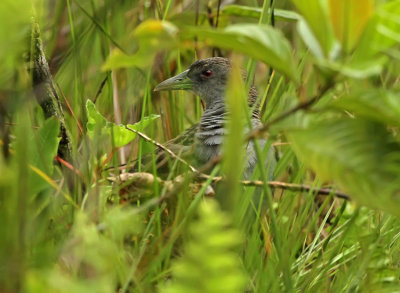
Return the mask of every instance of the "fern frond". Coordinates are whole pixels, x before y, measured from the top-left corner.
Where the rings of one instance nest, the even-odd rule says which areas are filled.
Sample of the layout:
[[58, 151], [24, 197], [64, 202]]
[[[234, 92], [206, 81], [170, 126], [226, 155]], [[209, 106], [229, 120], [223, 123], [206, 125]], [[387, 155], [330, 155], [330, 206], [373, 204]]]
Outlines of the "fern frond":
[[239, 257], [235, 251], [235, 249], [242, 240], [240, 233], [235, 229], [229, 227], [229, 218], [227, 214], [221, 211], [216, 201], [212, 200], [207, 200], [202, 203], [199, 208], [199, 218], [191, 224], [190, 229], [191, 239], [186, 245], [183, 257], [175, 262], [172, 269], [173, 275], [173, 281], [162, 289], [161, 292], [177, 293], [182, 292], [197, 292], [202, 293], [225, 292], [242, 292], [246, 283], [246, 278], [241, 268]]

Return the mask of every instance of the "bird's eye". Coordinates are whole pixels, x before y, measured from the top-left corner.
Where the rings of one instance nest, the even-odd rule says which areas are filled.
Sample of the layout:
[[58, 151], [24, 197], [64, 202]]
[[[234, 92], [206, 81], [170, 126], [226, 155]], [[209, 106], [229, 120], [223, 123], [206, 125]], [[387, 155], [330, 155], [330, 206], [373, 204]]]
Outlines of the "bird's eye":
[[213, 72], [210, 70], [206, 70], [202, 72], [202, 74], [203, 76], [208, 78], [212, 76]]

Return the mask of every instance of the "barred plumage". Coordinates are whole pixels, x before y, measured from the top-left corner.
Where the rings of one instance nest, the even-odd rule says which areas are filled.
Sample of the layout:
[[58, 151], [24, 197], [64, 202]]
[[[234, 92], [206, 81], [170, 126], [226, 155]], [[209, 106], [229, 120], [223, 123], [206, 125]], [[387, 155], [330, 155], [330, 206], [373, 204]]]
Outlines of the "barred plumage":
[[[188, 70], [159, 84], [154, 91], [180, 89], [191, 90], [200, 96], [206, 105], [204, 112], [199, 123], [191, 127], [189, 132], [185, 132], [183, 136], [194, 134], [194, 140], [190, 139], [188, 140], [194, 143], [194, 155], [198, 165], [204, 164], [216, 156], [220, 155], [221, 149], [226, 131], [225, 127], [227, 116], [225, 104], [225, 91], [231, 67], [230, 61], [226, 58], [214, 57], [196, 61], [192, 64]], [[252, 109], [251, 118], [253, 129], [261, 124], [257, 102], [257, 90], [252, 86], [249, 91], [248, 100], [249, 109]], [[244, 176], [249, 178], [256, 163], [256, 158], [253, 141], [247, 144], [246, 155], [247, 163]], [[166, 144], [169, 145], [187, 141], [182, 135]], [[268, 156], [269, 164], [273, 163], [274, 159], [271, 149]], [[264, 148], [266, 140], [259, 140], [260, 147]], [[242, 74], [245, 79], [246, 75], [244, 71]]]

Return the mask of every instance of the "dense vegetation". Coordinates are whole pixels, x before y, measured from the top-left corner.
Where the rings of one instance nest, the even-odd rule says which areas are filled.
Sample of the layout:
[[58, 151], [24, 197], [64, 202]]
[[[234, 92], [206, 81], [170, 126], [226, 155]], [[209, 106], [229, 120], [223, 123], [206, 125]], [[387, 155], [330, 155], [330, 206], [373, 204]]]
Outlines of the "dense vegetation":
[[[0, 8], [0, 292], [349, 292], [394, 292], [400, 289], [400, 101], [399, 89], [400, 0], [315, 0], [181, 1], [159, 0], [103, 1], [1, 0]], [[196, 169], [177, 154], [171, 154], [159, 144], [172, 139], [199, 120], [204, 108], [199, 98], [188, 92], [155, 93], [151, 91], [157, 83], [186, 69], [194, 60], [218, 55], [230, 58], [235, 66], [245, 68], [249, 74], [243, 82], [238, 71], [233, 70], [227, 92], [230, 121], [222, 160]], [[245, 142], [266, 136], [278, 160], [275, 170], [276, 181], [268, 181], [263, 163], [259, 164], [252, 180], [242, 181], [241, 155]], [[252, 83], [258, 88], [263, 127], [247, 133], [241, 132], [249, 116], [245, 92]], [[168, 161], [168, 170], [157, 168], [160, 151]], [[254, 191], [264, 198], [259, 206], [252, 200]], [[135, 162], [135, 173], [126, 173], [132, 169], [128, 162]], [[259, 163], [264, 153], [258, 149]]]

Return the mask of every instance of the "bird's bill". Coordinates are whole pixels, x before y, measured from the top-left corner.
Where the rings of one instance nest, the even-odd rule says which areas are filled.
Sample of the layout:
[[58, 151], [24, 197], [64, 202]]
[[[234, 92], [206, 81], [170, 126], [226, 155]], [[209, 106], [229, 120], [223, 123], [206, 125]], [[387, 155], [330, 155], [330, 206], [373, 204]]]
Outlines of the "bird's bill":
[[189, 70], [187, 70], [158, 84], [154, 89], [154, 91], [173, 90], [188, 90], [192, 89], [192, 82], [188, 77], [187, 75]]

